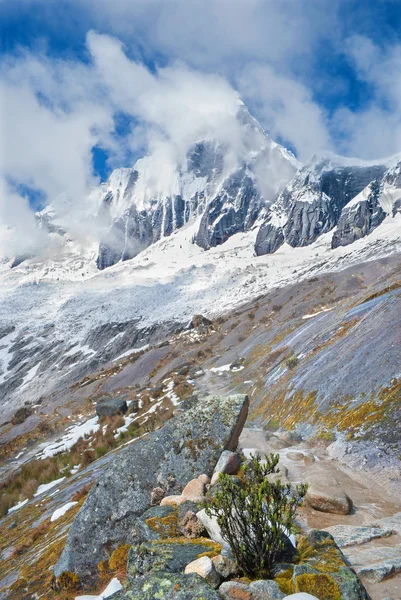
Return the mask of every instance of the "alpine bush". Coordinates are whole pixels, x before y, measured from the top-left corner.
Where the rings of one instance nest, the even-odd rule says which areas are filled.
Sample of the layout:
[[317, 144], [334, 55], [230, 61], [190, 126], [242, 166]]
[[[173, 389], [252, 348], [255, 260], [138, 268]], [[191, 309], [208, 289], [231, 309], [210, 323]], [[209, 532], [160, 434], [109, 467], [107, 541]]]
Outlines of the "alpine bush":
[[294, 521], [296, 510], [301, 504], [308, 488], [304, 484], [293, 487], [289, 484], [282, 484], [280, 480], [270, 483], [268, 476], [278, 472], [276, 468], [279, 461], [279, 454], [271, 454], [262, 462], [260, 457], [254, 456], [243, 466], [242, 485], [238, 485], [238, 480], [222, 473], [218, 480], [219, 486], [213, 497], [206, 501], [205, 508], [207, 515], [216, 517], [223, 539], [228, 543], [241, 570], [248, 578], [272, 578], [274, 574], [274, 567], [284, 548], [286, 536], [294, 530]]

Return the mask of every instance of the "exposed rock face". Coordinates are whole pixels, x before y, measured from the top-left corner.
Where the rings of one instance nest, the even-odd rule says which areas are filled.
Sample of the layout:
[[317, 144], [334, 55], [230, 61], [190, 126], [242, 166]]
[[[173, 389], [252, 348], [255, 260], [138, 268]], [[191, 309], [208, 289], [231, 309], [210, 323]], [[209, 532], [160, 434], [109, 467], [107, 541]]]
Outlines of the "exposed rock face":
[[379, 203], [380, 197], [380, 184], [376, 179], [350, 203], [344, 208], [342, 212], [332, 239], [332, 248], [348, 245], [358, 239], [367, 235], [383, 222], [386, 216], [386, 214]]
[[[260, 229], [256, 240], [255, 249], [257, 255], [275, 252], [284, 242], [293, 247], [305, 246], [314, 242], [318, 237], [334, 228], [338, 222], [343, 208], [371, 182], [382, 178], [386, 169], [385, 165], [362, 166], [353, 165], [336, 157], [328, 157], [318, 161], [314, 157], [311, 164], [298, 171], [292, 182], [288, 184], [266, 215], [265, 220]], [[372, 219], [379, 220], [379, 214]]]
[[151, 506], [151, 491], [161, 483], [168, 493], [180, 492], [185, 484], [200, 473], [211, 475], [223, 448], [231, 449], [235, 448], [246, 418], [249, 402], [245, 395], [226, 396], [206, 396], [201, 399], [193, 398], [183, 405], [187, 412], [170, 420], [162, 428], [119, 452], [104, 472], [98, 482], [92, 489], [84, 505], [78, 514], [70, 530], [65, 548], [55, 568], [56, 576], [65, 571], [73, 571], [83, 576], [96, 570], [98, 562], [109, 557], [106, 548], [121, 543], [133, 543], [138, 540], [135, 528], [136, 518]]
[[204, 556], [195, 560], [188, 564], [185, 568], [185, 574], [196, 573], [200, 575], [212, 588], [217, 588], [220, 582], [220, 577], [216, 570], [212, 561], [209, 557]]
[[[174, 166], [173, 182], [163, 189], [156, 185], [151, 176], [149, 181], [149, 165], [139, 161], [134, 169], [119, 169], [113, 173], [108, 183], [103, 184], [100, 217], [102, 222], [109, 226], [99, 246], [97, 266], [101, 269], [134, 257], [146, 247], [183, 226], [198, 216], [202, 216], [199, 228], [195, 236], [195, 242], [205, 249], [221, 244], [234, 234], [249, 229], [254, 223], [264, 205], [272, 202], [277, 194], [294, 174], [298, 165], [291, 153], [272, 141], [241, 104], [236, 117], [244, 148], [235, 159], [230, 154], [230, 150], [225, 144], [215, 140], [206, 139], [197, 141], [189, 147], [184, 161]], [[258, 179], [262, 169], [266, 183], [260, 187]]]

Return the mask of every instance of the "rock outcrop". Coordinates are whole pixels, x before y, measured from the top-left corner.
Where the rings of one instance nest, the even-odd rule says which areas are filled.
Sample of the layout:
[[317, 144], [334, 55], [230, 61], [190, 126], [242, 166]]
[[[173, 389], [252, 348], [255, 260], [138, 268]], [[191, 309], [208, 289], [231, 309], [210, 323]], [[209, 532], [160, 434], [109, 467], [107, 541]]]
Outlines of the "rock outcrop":
[[181, 405], [186, 411], [166, 423], [162, 429], [156, 431], [119, 452], [103, 473], [99, 481], [92, 489], [85, 503], [71, 527], [64, 550], [55, 568], [56, 576], [67, 570], [85, 576], [95, 572], [100, 561], [108, 558], [110, 550], [122, 543], [135, 543], [138, 539], [135, 527], [137, 517], [151, 506], [151, 493], [154, 488], [162, 486], [167, 494], [180, 493], [186, 483], [202, 473], [211, 475], [223, 449], [234, 450], [246, 419], [249, 401], [243, 394], [224, 397], [214, 396], [194, 397]]
[[[314, 157], [310, 164], [298, 171], [294, 178], [283, 190], [272, 207], [267, 211], [265, 220], [258, 233], [255, 245], [255, 250], [257, 255], [275, 252], [284, 242], [293, 247], [305, 246], [314, 242], [319, 236], [332, 230], [339, 221], [343, 208], [369, 184], [374, 181], [382, 178], [386, 170], [385, 165], [370, 165], [362, 166], [340, 157], [328, 155], [321, 158]], [[378, 220], [380, 215], [376, 215], [374, 219]]]

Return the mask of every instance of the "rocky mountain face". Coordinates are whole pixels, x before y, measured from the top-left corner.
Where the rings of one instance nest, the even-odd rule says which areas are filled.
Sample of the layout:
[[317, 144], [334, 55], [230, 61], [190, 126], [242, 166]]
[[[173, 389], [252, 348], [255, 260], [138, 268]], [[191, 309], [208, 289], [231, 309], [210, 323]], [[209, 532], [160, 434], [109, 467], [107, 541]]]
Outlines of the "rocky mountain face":
[[[277, 194], [295, 173], [298, 164], [294, 157], [280, 145], [274, 143], [242, 105], [236, 115], [241, 135], [241, 148], [234, 153], [229, 146], [216, 140], [204, 139], [191, 144], [184, 159], [175, 164], [167, 186], [153, 191], [151, 168], [147, 161], [140, 160], [133, 169], [121, 169], [114, 172], [108, 183], [103, 186], [100, 212], [102, 220], [108, 224], [108, 230], [100, 241], [97, 266], [102, 269], [134, 257], [145, 248], [201, 216], [194, 239], [198, 245], [205, 249], [222, 244], [233, 234], [248, 230], [255, 222], [264, 206], [272, 202]], [[261, 183], [261, 178], [269, 183]]]
[[301, 169], [279, 195], [276, 201], [268, 210], [257, 236], [255, 247], [256, 254], [261, 255], [275, 252], [284, 242], [293, 247], [299, 247], [311, 244], [320, 236], [332, 230], [337, 226], [332, 239], [332, 247], [349, 244], [369, 233], [383, 221], [387, 213], [381, 206], [381, 193], [384, 177], [390, 175], [385, 164], [370, 165], [352, 164], [352, 161], [330, 156], [321, 159], [313, 159], [311, 164]]

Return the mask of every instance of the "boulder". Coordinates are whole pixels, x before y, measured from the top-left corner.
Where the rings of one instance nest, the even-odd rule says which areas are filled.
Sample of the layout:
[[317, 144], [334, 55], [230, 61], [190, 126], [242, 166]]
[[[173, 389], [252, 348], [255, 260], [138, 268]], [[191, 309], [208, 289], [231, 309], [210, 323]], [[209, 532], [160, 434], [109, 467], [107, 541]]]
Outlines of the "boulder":
[[221, 534], [220, 528], [217, 522], [217, 518], [213, 516], [209, 517], [206, 513], [205, 509], [203, 509], [196, 513], [197, 519], [202, 523], [206, 530], [210, 538], [216, 542], [224, 545], [226, 543]]
[[235, 474], [238, 470], [240, 468], [241, 462], [240, 456], [237, 453], [224, 450], [222, 453], [215, 468], [211, 481], [211, 486], [218, 482], [218, 477], [220, 473], [231, 474]]
[[170, 495], [172, 496], [167, 496], [162, 499], [160, 503], [161, 506], [170, 506], [179, 505], [183, 503], [188, 499], [181, 495]]
[[294, 461], [303, 461], [305, 457], [305, 456], [302, 452], [298, 452], [292, 451], [291, 452], [287, 452], [286, 457], [291, 460]]
[[306, 503], [314, 509], [322, 512], [345, 515], [349, 514], [353, 506], [353, 502], [346, 493], [341, 490], [338, 486], [327, 486], [316, 484], [311, 484], [308, 489], [305, 499]]
[[223, 579], [226, 579], [233, 575], [237, 572], [238, 566], [236, 562], [231, 557], [220, 554], [212, 558], [212, 561], [217, 572]]
[[312, 530], [308, 536], [308, 541], [315, 551], [315, 555], [304, 563], [294, 566], [293, 575], [293, 582], [296, 592], [308, 593], [321, 598], [324, 590], [326, 598], [343, 598], [349, 600], [369, 600], [369, 596], [360, 580], [355, 572], [347, 566], [343, 553], [336, 545], [333, 538], [327, 531]]
[[145, 542], [132, 546], [128, 555], [127, 568], [128, 577], [132, 580], [138, 577], [147, 576], [158, 571], [174, 573], [183, 573], [186, 566], [190, 563], [199, 558], [203, 554], [212, 552], [215, 546], [210, 540], [202, 539], [195, 543], [184, 538], [173, 538], [170, 540], [158, 540], [149, 542]]
[[114, 416], [120, 414], [125, 414], [128, 408], [127, 403], [124, 398], [109, 398], [111, 399], [100, 400], [96, 405], [96, 413], [99, 417], [104, 416]]
[[179, 529], [184, 535], [186, 537], [194, 539], [197, 538], [202, 537], [206, 532], [204, 525], [200, 522], [196, 515], [193, 511], [187, 511], [187, 512], [182, 519], [179, 524]]
[[109, 550], [118, 544], [138, 542], [133, 526], [139, 516], [151, 506], [151, 491], [156, 487], [163, 487], [168, 495], [178, 494], [186, 483], [201, 473], [211, 476], [223, 448], [232, 449], [236, 447], [247, 415], [249, 401], [245, 395], [226, 396], [216, 396], [194, 397], [182, 404], [185, 413], [171, 419], [160, 429], [115, 453], [114, 459], [107, 465], [99, 480], [92, 488], [83, 506], [77, 515], [69, 531], [65, 548], [54, 570], [56, 577], [65, 571], [75, 572], [82, 577], [96, 573], [98, 562], [109, 559]]
[[219, 591], [223, 598], [227, 600], [253, 600], [252, 593], [248, 584], [232, 581], [227, 581], [220, 586]]
[[302, 442], [302, 436], [298, 433], [294, 431], [288, 430], [290, 431], [285, 431], [278, 434], [279, 438], [289, 444], [298, 444]]
[[326, 529], [334, 538], [337, 545], [341, 548], [356, 545], [364, 544], [374, 539], [387, 537], [392, 535], [392, 529], [389, 528], [366, 526], [336, 525], [326, 528]]
[[109, 598], [112, 600], [186, 600], [221, 600], [222, 596], [219, 592], [211, 588], [202, 577], [196, 574], [180, 574], [164, 572], [157, 572], [145, 577], [140, 577], [130, 582], [125, 590], [118, 592]]
[[196, 573], [202, 577], [211, 587], [216, 588], [219, 586], [220, 581], [220, 577], [216, 570], [212, 561], [209, 557], [205, 556], [197, 559], [188, 564], [185, 568], [185, 574]]
[[198, 478], [197, 478], [190, 481], [184, 488], [182, 492], [182, 496], [186, 499], [191, 500], [195, 502], [201, 502], [204, 498], [205, 492], [206, 490], [204, 481]]
[[252, 582], [249, 587], [252, 593], [253, 600], [282, 600], [284, 596], [276, 582], [271, 580], [258, 580]]

